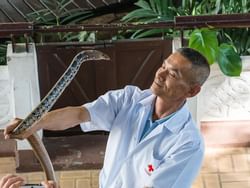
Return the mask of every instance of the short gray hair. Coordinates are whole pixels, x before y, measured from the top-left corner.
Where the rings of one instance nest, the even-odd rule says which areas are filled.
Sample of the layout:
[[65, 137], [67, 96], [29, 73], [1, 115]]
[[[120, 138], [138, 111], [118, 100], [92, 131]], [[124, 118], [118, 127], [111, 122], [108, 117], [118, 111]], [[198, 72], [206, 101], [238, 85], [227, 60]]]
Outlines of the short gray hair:
[[199, 52], [198, 51], [191, 48], [185, 47], [175, 50], [179, 53], [184, 57], [189, 60], [192, 64], [192, 74], [193, 74], [192, 78], [192, 82], [195, 83], [199, 83], [201, 86], [206, 81], [210, 73], [210, 66], [206, 58]]

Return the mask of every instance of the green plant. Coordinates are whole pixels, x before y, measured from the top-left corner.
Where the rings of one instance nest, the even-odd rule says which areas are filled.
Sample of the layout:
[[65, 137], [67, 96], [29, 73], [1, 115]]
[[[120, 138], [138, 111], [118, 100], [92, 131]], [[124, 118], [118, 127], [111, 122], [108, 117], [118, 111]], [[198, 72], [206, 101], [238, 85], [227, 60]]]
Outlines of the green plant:
[[96, 38], [95, 32], [92, 32], [82, 31], [80, 32], [76, 34], [75, 34], [71, 32], [68, 33], [64, 35], [64, 40], [67, 41], [77, 41], [81, 42], [85, 41], [90, 42], [95, 42], [96, 40], [95, 36]]
[[[49, 25], [53, 26], [66, 25], [75, 24], [87, 19], [94, 15], [95, 14], [91, 11], [87, 11], [82, 9], [71, 9], [70, 11], [65, 8], [71, 4], [69, 3], [73, 3], [73, 0], [57, 0], [53, 1], [47, 0], [41, 0], [41, 1], [46, 8], [36, 11], [33, 12], [27, 15], [28, 19], [36, 24], [49, 26]], [[44, 40], [44, 37], [51, 38], [53, 38], [50, 40], [57, 41], [66, 41], [77, 40], [78, 42], [78, 38], [81, 38], [82, 33], [71, 33], [73, 32], [64, 34], [66, 33], [49, 34], [39, 35], [37, 41], [39, 42]]]
[[[248, 13], [250, 10], [250, 1], [242, 0], [202, 0], [198, 1], [188, 0], [182, 0], [182, 6], [175, 12], [178, 12], [178, 15], [191, 15], [214, 14], [225, 14], [244, 13]], [[219, 43], [226, 43], [230, 44], [234, 46], [238, 54], [243, 55], [250, 55], [250, 33], [248, 28], [241, 28], [243, 29], [237, 28], [229, 28], [225, 29], [222, 29], [218, 30], [218, 39]]]
[[0, 44], [0, 65], [6, 65], [7, 64], [6, 57], [7, 49], [7, 45], [5, 44]]
[[[225, 42], [233, 44], [240, 55], [250, 55], [250, 32], [248, 28], [231, 28], [229, 29], [224, 29], [220, 30], [218, 38], [220, 42]], [[219, 6], [218, 4], [219, 13], [225, 14], [242, 13], [248, 13], [250, 10], [250, 1], [242, 0], [232, 0], [228, 1], [224, 0], [221, 0], [221, 2]]]
[[192, 32], [190, 37], [189, 40], [189, 47], [193, 48], [197, 50], [205, 56], [208, 60], [210, 64], [214, 64], [212, 63], [217, 62], [221, 70], [225, 75], [230, 76], [239, 76], [242, 70], [242, 64], [241, 59], [239, 55], [236, 51], [234, 46], [232, 44], [224, 43], [219, 43], [217, 36], [218, 36], [218, 31], [211, 29], [206, 28], [204, 29], [197, 29]]
[[[173, 3], [172, 0], [148, 0], [150, 1], [143, 0], [140, 0], [134, 4], [139, 7], [139, 8], [129, 13], [121, 19], [123, 20], [122, 21], [127, 22], [134, 21], [132, 22], [141, 23], [152, 23], [173, 20], [175, 15], [175, 12], [169, 7], [173, 7]], [[141, 29], [134, 31], [130, 38], [141, 38], [151, 36], [155, 36], [155, 35], [164, 33], [168, 35], [173, 33], [173, 29], [156, 29], [144, 30]]]
[[[223, 73], [228, 76], [239, 76], [242, 69], [240, 55], [250, 54], [250, 37], [248, 29], [221, 29], [215, 30], [211, 28], [209, 29], [205, 29], [185, 30], [184, 35], [189, 41], [189, 46], [196, 49], [206, 56], [210, 64], [218, 62], [220, 68]], [[174, 16], [187, 15], [217, 14], [248, 12], [250, 9], [250, 3], [245, 0], [194, 0], [183, 0], [180, 4], [175, 4], [171, 1], [157, 0], [158, 1], [148, 0], [140, 0], [135, 4], [138, 8], [127, 15], [121, 20], [124, 21], [142, 22], [147, 23], [173, 20]], [[157, 36], [156, 34], [162, 33], [164, 31], [155, 29], [153, 30], [140, 30], [132, 34], [132, 38], [140, 38], [150, 36]], [[170, 30], [165, 30], [166, 35], [174, 37], [178, 31]], [[158, 9], [154, 7], [160, 7]]]
[[57, 0], [53, 1], [47, 0], [41, 0], [41, 1], [44, 5], [46, 8], [35, 11], [27, 15], [27, 18], [31, 21], [37, 24], [46, 25], [63, 25], [79, 23], [79, 22], [84, 20], [94, 15], [92, 11], [88, 11], [81, 9], [80, 8], [76, 9], [67, 10], [66, 7], [73, 3], [73, 0]]
[[244, 29], [237, 28], [233, 28], [231, 29], [224, 29], [219, 32], [218, 38], [220, 42], [224, 42], [229, 43], [234, 45], [237, 51], [240, 55], [250, 55], [250, 31], [248, 28]]

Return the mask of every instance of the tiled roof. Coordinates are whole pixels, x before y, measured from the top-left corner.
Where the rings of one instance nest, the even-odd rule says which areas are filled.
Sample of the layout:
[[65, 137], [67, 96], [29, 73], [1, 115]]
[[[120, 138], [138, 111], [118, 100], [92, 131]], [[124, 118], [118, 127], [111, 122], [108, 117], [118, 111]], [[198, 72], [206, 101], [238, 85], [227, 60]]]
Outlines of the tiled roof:
[[[56, 14], [56, 8], [52, 8], [53, 6], [58, 8], [59, 7], [54, 5], [60, 1], [68, 4], [63, 8], [65, 12], [66, 12], [73, 9], [90, 10], [95, 10], [99, 8], [105, 7], [107, 8], [112, 7], [115, 5], [121, 5], [127, 3], [136, 2], [133, 0], [73, 0], [69, 1], [63, 0], [1, 0], [0, 3], [0, 23], [17, 22], [26, 22], [30, 21], [28, 17], [26, 16], [30, 13], [35, 12], [49, 7], [49, 10], [50, 8], [52, 14]], [[48, 3], [45, 2], [47, 1]]]

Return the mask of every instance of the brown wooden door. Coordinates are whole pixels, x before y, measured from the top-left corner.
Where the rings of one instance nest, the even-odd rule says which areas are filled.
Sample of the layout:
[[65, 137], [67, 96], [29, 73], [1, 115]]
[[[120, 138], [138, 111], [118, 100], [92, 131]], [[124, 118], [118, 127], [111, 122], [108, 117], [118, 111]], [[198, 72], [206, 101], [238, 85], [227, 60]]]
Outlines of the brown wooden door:
[[[83, 44], [67, 45], [60, 44], [56, 45], [37, 45], [37, 51], [38, 65], [41, 99], [45, 96], [66, 69], [71, 62], [74, 56], [79, 52], [85, 49], [97, 49], [109, 55], [111, 59], [110, 61], [96, 62], [87, 62], [81, 67], [76, 77], [60, 97], [52, 109], [55, 109], [67, 106], [74, 106], [83, 104], [94, 100], [99, 96], [111, 89], [123, 88], [126, 84], [135, 85], [143, 89], [148, 88], [152, 83], [156, 70], [162, 63], [163, 59], [169, 55], [172, 51], [172, 40], [153, 39], [155, 40], [146, 39], [148, 40], [136, 40], [115, 41], [111, 43], [90, 45]], [[55, 136], [66, 135], [83, 134], [78, 127], [61, 132], [55, 132], [45, 131], [45, 136]]]

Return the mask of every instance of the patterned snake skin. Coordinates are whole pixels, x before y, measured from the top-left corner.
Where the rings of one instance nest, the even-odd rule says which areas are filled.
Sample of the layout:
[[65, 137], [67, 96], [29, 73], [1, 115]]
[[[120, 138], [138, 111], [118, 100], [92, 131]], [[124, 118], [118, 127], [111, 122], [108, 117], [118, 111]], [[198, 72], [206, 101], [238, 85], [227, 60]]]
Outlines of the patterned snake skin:
[[[74, 58], [71, 63], [67, 69], [61, 77], [49, 92], [42, 100], [38, 106], [11, 132], [11, 138], [23, 139], [22, 134], [26, 131], [31, 128], [33, 124], [39, 120], [46, 112], [48, 112], [60, 96], [64, 90], [70, 83], [73, 79], [77, 73], [82, 63], [87, 61], [94, 60], [109, 60], [109, 57], [105, 54], [99, 51], [95, 50], [87, 50], [78, 53]], [[36, 156], [40, 162], [46, 175], [46, 180], [52, 180], [56, 182], [56, 179], [53, 167], [47, 152], [42, 142], [36, 132], [27, 138], [27, 139], [30, 144], [31, 145]]]

